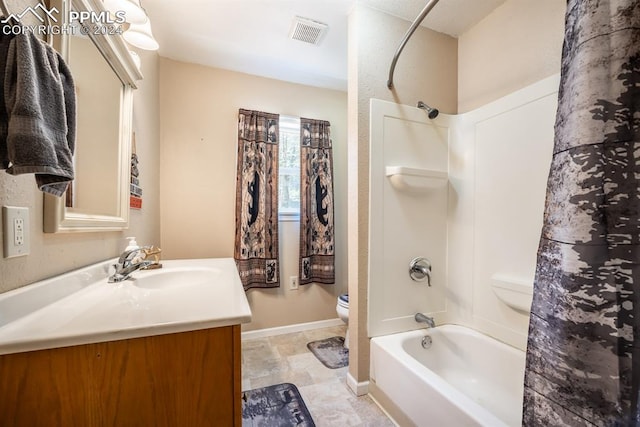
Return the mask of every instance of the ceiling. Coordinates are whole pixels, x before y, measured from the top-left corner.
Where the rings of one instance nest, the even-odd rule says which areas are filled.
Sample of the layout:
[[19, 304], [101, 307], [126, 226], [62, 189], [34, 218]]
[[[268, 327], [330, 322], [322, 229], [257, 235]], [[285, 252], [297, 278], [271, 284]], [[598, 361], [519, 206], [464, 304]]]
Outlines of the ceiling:
[[[173, 0], [151, 1], [142, 1], [152, 22], [154, 35], [160, 44], [159, 54], [163, 57], [309, 85], [346, 91], [347, 83], [347, 17], [357, 1], [367, 6], [412, 22], [425, 5], [427, 0]], [[506, 0], [443, 0], [436, 5], [425, 19], [423, 25], [434, 30], [457, 37], [488, 14]], [[328, 24], [329, 30], [318, 46], [288, 38], [293, 17], [297, 15]]]

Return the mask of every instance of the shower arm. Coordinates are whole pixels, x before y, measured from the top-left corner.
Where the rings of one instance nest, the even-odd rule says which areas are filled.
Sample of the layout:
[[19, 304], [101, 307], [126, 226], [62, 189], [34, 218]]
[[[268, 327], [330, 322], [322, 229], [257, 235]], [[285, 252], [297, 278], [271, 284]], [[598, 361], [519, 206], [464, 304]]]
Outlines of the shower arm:
[[437, 4], [439, 0], [429, 0], [429, 1], [409, 28], [401, 41], [399, 46], [396, 51], [394, 56], [390, 67], [388, 80], [387, 85], [388, 89], [393, 89], [393, 77], [396, 64], [401, 53], [409, 39], [433, 7]]

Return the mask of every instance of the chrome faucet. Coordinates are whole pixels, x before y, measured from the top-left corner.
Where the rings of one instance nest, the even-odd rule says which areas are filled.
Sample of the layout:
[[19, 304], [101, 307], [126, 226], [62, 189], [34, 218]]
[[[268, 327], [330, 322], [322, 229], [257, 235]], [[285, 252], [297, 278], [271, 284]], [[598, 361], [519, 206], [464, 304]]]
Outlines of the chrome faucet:
[[425, 315], [421, 313], [416, 313], [414, 317], [415, 321], [419, 323], [425, 323], [429, 328], [433, 328], [436, 326], [433, 318]]
[[[121, 254], [116, 264], [113, 265], [115, 272], [108, 279], [109, 284], [123, 281], [129, 279], [131, 273], [140, 269], [146, 268], [154, 264], [154, 261], [149, 261], [144, 259], [145, 253], [150, 247], [142, 247], [126, 251]], [[138, 261], [136, 260], [137, 256], [142, 254], [142, 258]]]

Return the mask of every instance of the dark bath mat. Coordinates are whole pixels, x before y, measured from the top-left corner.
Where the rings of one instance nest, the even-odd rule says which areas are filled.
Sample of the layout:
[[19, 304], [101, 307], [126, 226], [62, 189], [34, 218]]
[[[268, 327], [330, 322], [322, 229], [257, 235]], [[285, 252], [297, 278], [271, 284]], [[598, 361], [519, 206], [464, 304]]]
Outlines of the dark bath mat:
[[335, 369], [344, 367], [348, 365], [348, 357], [349, 353], [348, 349], [344, 347], [344, 338], [339, 336], [335, 336], [325, 339], [311, 342], [307, 344], [308, 349], [327, 367], [331, 369]]
[[315, 427], [315, 424], [296, 386], [289, 383], [280, 384], [244, 391], [242, 397], [242, 423], [244, 427], [287, 427], [291, 426], [310, 427]]

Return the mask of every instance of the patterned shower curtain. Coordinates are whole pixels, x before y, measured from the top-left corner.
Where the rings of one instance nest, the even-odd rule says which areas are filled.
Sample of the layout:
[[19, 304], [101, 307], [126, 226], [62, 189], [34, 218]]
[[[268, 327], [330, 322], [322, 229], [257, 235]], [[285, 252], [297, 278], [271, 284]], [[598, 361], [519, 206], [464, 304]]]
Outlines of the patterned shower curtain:
[[640, 2], [636, 0], [569, 0], [566, 18], [566, 32], [563, 50], [561, 82], [555, 132], [555, 145], [548, 186], [544, 225], [539, 249], [528, 341], [523, 424], [527, 426], [640, 426], [639, 396], [640, 367], [640, 288], [640, 236]]
[[278, 115], [241, 109], [239, 113], [236, 189], [236, 223], [234, 256], [241, 280], [245, 290], [256, 287], [267, 288], [279, 286], [278, 229]]
[[301, 185], [299, 281], [300, 284], [314, 283], [335, 284], [335, 253], [333, 185], [332, 144], [330, 137], [330, 123], [325, 121], [301, 118], [300, 126], [301, 130], [301, 148], [300, 152], [301, 160]]

